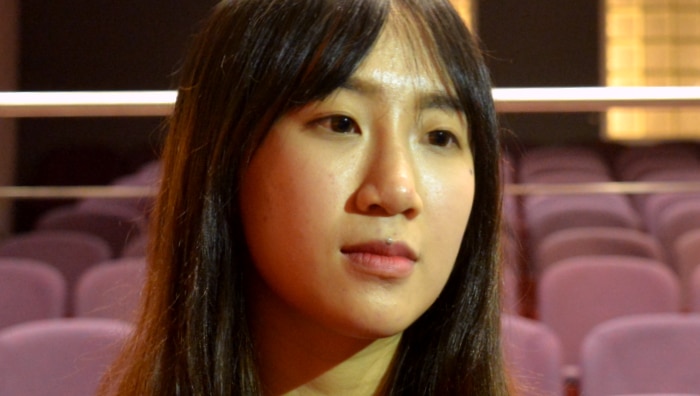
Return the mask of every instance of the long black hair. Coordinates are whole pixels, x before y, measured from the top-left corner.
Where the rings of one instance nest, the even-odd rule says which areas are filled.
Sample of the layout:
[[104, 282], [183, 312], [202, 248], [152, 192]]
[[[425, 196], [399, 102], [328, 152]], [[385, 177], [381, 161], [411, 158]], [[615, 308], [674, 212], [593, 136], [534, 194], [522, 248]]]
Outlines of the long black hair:
[[305, 104], [325, 97], [345, 83], [370, 51], [390, 17], [398, 15], [416, 28], [405, 31], [426, 46], [443, 78], [453, 86], [467, 118], [475, 166], [476, 189], [473, 207], [454, 270], [437, 301], [404, 333], [384, 391], [394, 395], [507, 395], [499, 348], [499, 279], [496, 253], [500, 201], [497, 126], [488, 73], [472, 36], [447, 0], [230, 0], [218, 4], [194, 41], [183, 68], [178, 94], [163, 155], [163, 180], [153, 220], [148, 279], [144, 292], [142, 311], [134, 336], [104, 381], [103, 394], [176, 395], [262, 395], [244, 293], [250, 261], [242, 228], [239, 203], [239, 187], [242, 173], [274, 122], [282, 115]]

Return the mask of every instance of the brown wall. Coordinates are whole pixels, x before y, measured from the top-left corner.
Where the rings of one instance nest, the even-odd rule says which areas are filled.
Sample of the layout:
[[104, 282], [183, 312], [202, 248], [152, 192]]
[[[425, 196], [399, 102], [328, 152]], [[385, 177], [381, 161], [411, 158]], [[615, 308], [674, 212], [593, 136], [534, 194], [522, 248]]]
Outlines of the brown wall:
[[[19, 42], [18, 38], [19, 0], [0, 0], [0, 55], [0, 91], [14, 91], [17, 86], [17, 65]], [[0, 185], [13, 185], [15, 180], [15, 172], [16, 122], [12, 119], [0, 119]], [[12, 224], [11, 201], [0, 200], [0, 239], [11, 231]]]
[[[169, 89], [186, 44], [196, 25], [214, 4], [215, 0], [179, 2], [156, 0], [133, 2], [98, 2], [90, 0], [51, 1], [39, 0], [21, 0], [21, 63], [20, 90], [120, 90]], [[17, 182], [28, 185], [41, 185], [49, 183], [61, 185], [81, 185], [104, 184], [118, 176], [133, 171], [141, 164], [155, 157], [162, 134], [162, 118], [53, 118], [23, 119], [19, 122]], [[17, 201], [17, 231], [30, 229], [37, 214], [63, 202], [43, 202]]]
[[[600, 60], [599, 35], [600, 30], [599, 1], [585, 0], [554, 1], [548, 0], [480, 0], [479, 5], [479, 16], [478, 25], [480, 37], [487, 50], [486, 54], [495, 85], [502, 87], [530, 87], [597, 86], [603, 81], [599, 70]], [[573, 114], [550, 114], [509, 114], [503, 117], [503, 125], [513, 131], [514, 140], [524, 144], [550, 144], [598, 141], [598, 114], [577, 113]]]

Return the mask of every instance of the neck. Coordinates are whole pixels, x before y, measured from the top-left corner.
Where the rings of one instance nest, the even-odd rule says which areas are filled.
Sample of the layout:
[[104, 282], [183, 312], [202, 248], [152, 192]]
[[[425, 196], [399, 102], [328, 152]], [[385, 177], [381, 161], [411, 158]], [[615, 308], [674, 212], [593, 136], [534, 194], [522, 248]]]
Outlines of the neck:
[[398, 342], [394, 339], [378, 340], [361, 347], [331, 350], [322, 346], [326, 342], [301, 342], [297, 339], [293, 341], [285, 336], [276, 335], [273, 339], [262, 340], [260, 362], [261, 377], [266, 394], [273, 395], [379, 395]]
[[253, 319], [252, 323], [261, 381], [266, 395], [379, 395], [397, 349], [401, 334], [379, 339], [365, 339], [344, 335], [310, 322], [286, 311], [281, 311], [276, 304], [257, 303], [253, 309]]

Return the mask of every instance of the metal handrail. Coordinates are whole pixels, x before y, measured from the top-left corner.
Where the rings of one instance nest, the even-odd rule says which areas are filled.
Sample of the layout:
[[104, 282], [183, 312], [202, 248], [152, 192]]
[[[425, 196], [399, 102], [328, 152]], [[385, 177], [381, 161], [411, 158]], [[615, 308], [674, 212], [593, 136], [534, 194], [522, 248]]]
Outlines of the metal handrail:
[[0, 200], [5, 199], [25, 199], [29, 200], [44, 199], [74, 199], [97, 198], [136, 198], [154, 196], [156, 192], [155, 187], [129, 186], [0, 186]]
[[[683, 193], [700, 192], [700, 182], [610, 182], [542, 184], [536, 183], [508, 184], [504, 186], [504, 193], [508, 195], [522, 196], [533, 195], [562, 195], [585, 194], [632, 194], [671, 193]], [[49, 198], [64, 199], [99, 198], [133, 198], [154, 196], [156, 192], [156, 187], [138, 186], [0, 186], [0, 199], [45, 199]]]
[[[614, 107], [667, 107], [700, 106], [700, 87], [559, 87], [555, 88], [493, 88], [493, 95], [497, 110], [502, 113], [517, 112], [587, 112], [604, 111]], [[0, 92], [0, 118], [53, 117], [88, 117], [165, 116], [171, 112], [177, 95], [176, 91], [72, 91], [70, 92]]]
[[154, 116], [166, 116], [171, 112], [177, 95], [176, 91], [72, 91], [70, 92], [0, 92], [0, 117], [9, 118], [46, 117], [101, 117]]

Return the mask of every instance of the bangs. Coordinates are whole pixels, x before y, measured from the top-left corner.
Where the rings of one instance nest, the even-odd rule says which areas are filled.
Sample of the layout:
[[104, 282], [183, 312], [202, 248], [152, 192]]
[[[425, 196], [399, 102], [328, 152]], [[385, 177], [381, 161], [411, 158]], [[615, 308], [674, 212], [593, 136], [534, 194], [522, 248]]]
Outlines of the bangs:
[[[203, 29], [195, 40], [184, 67], [173, 118], [171, 125], [190, 125], [193, 139], [202, 142], [210, 151], [209, 167], [230, 169], [234, 175], [222, 175], [226, 180], [211, 181], [236, 188], [242, 172], [276, 120], [293, 109], [324, 97], [345, 83], [370, 51], [386, 21], [389, 5], [388, 1], [370, 0], [270, 0], [263, 2], [256, 0], [230, 0], [221, 2], [206, 22]], [[234, 191], [226, 196], [237, 196]], [[212, 139], [212, 131], [217, 131]]]
[[435, 83], [440, 86], [449, 94], [455, 96], [456, 92], [455, 85], [446, 65], [439, 53], [435, 37], [423, 15], [415, 10], [413, 5], [409, 2], [399, 0], [391, 2], [389, 14], [383, 30], [387, 33], [399, 38], [397, 42], [401, 44], [406, 53], [414, 54], [413, 61], [413, 69], [416, 74], [421, 70], [425, 70], [439, 77]]
[[408, 50], [418, 55], [415, 59], [415, 67], [432, 69], [440, 80], [438, 81], [448, 93], [455, 96], [461, 109], [466, 115], [471, 137], [471, 132], [493, 134], [495, 126], [492, 122], [495, 113], [491, 96], [491, 84], [489, 75], [484, 65], [480, 50], [470, 32], [460, 17], [447, 0], [391, 0], [390, 11], [385, 29], [391, 29], [397, 34], [404, 37], [402, 41]]
[[[388, 13], [388, 2], [375, 0], [317, 1], [299, 1], [304, 5], [297, 5], [307, 11], [297, 12], [289, 12], [289, 15], [312, 14], [305, 21], [296, 21], [297, 31], [291, 33], [296, 34], [297, 38], [285, 40], [289, 46], [289, 54], [280, 53], [281, 57], [288, 56], [292, 59], [297, 58], [299, 62], [292, 66], [295, 70], [287, 76], [292, 78], [279, 81], [280, 86], [289, 85], [291, 89], [287, 103], [288, 107], [296, 107], [323, 98], [344, 84], [371, 50], [384, 26]], [[283, 112], [290, 109], [286, 107]]]

